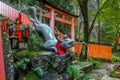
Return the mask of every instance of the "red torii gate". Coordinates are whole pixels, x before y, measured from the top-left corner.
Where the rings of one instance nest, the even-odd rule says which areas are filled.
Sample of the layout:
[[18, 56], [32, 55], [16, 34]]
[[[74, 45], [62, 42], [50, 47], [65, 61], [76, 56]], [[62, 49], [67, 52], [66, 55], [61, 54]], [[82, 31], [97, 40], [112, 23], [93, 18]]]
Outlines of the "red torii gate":
[[[54, 31], [54, 28], [55, 20], [58, 21], [68, 24], [71, 26], [71, 39], [75, 40], [74, 39], [75, 31], [74, 30], [75, 22], [75, 18], [78, 16], [72, 15], [57, 8], [48, 4], [46, 4], [43, 6], [51, 11], [49, 12], [43, 16], [49, 18], [50, 18], [50, 26], [53, 31]], [[55, 11], [56, 12], [62, 15], [62, 17], [59, 17], [55, 15]], [[69, 17], [70, 19], [71, 20], [66, 20], [66, 17]], [[72, 51], [74, 51], [74, 47], [73, 46]]]
[[[75, 34], [74, 30], [75, 22], [74, 24], [75, 19], [75, 16], [74, 16], [62, 11], [63, 10], [60, 10], [47, 4], [45, 4], [44, 7], [50, 9], [50, 12], [44, 15], [45, 17], [50, 18], [50, 26], [53, 31], [54, 29], [54, 25], [55, 23], [54, 22], [55, 20], [58, 21], [71, 25], [71, 38], [74, 39], [74, 32]], [[61, 18], [56, 16], [55, 13], [56, 12], [62, 15], [62, 17]], [[70, 18], [70, 20], [66, 20], [65, 18], [66, 16]]]

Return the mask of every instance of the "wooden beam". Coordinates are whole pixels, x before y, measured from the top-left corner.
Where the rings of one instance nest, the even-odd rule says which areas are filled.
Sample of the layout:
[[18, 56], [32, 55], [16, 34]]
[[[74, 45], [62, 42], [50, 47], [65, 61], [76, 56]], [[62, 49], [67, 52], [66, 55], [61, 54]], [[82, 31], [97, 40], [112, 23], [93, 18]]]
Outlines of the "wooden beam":
[[[72, 25], [72, 22], [65, 19], [65, 16], [61, 18], [56, 16], [54, 16], [55, 20], [62, 22], [67, 24]], [[48, 13], [43, 16], [49, 18], [50, 18], [50, 13]]]
[[55, 20], [68, 24], [72, 25], [72, 22], [64, 19], [62, 18], [58, 18], [60, 17], [55, 16]]

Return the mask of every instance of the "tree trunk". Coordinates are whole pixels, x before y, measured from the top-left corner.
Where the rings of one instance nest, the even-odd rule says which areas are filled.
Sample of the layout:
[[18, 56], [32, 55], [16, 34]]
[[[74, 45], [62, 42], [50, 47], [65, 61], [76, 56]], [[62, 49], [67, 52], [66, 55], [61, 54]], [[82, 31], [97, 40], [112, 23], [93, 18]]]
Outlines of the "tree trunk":
[[[100, 7], [96, 14], [94, 18], [90, 27], [89, 26], [88, 12], [88, 0], [78, 0], [79, 5], [81, 9], [81, 12], [83, 16], [84, 29], [83, 27], [84, 31], [84, 39], [85, 45], [84, 46], [86, 47], [83, 47], [83, 50], [85, 50], [84, 55], [84, 59], [88, 58], [87, 57], [87, 48], [88, 42], [90, 39], [90, 35], [94, 27], [94, 24], [98, 15], [100, 12], [105, 6], [108, 1], [108, 0], [105, 1], [101, 8]], [[82, 52], [82, 54], [83, 54], [83, 53]]]
[[[100, 42], [100, 17], [98, 15], [98, 35], [97, 40], [99, 44]], [[99, 3], [100, 4], [99, 0], [97, 0], [98, 6], [98, 11], [100, 7]]]
[[87, 46], [90, 35], [89, 34], [89, 26], [88, 13], [88, 0], [78, 0], [79, 6], [80, 6], [83, 17], [84, 21], [83, 19], [84, 27], [83, 29], [84, 33], [84, 39], [85, 45], [82, 46], [84, 46], [83, 49], [85, 51], [81, 53], [82, 58], [86, 59], [87, 57]]

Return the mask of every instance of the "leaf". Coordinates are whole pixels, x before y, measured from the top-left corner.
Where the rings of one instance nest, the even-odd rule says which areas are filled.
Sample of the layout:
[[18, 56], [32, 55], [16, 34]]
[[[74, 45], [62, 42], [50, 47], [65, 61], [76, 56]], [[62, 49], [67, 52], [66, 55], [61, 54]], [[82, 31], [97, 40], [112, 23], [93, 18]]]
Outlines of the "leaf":
[[34, 67], [33, 71], [37, 72], [38, 76], [40, 76], [40, 77], [44, 74], [43, 69], [42, 69], [39, 67], [35, 68]]
[[22, 68], [24, 71], [27, 67], [27, 64], [25, 63], [22, 64]]
[[30, 59], [26, 58], [24, 58], [24, 62], [28, 63], [29, 61], [30, 63]]
[[79, 66], [80, 65], [69, 65], [67, 68], [67, 72], [70, 77], [72, 76], [76, 79], [78, 79], [80, 76], [80, 71], [81, 73]]
[[67, 68], [67, 72], [70, 77], [72, 74], [72, 70], [73, 72], [72, 67], [72, 65], [69, 65]]

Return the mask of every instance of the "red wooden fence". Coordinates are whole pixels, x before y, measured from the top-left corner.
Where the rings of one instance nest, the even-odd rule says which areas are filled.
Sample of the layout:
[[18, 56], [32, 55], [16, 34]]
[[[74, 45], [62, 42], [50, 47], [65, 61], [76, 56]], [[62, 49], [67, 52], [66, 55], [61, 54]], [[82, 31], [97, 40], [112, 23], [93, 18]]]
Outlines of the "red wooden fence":
[[[95, 44], [89, 43], [88, 46], [88, 55], [94, 58], [103, 58], [112, 60], [112, 47], [107, 45]], [[78, 55], [81, 51], [82, 49], [82, 44], [81, 44], [77, 42], [75, 44], [75, 51]]]

